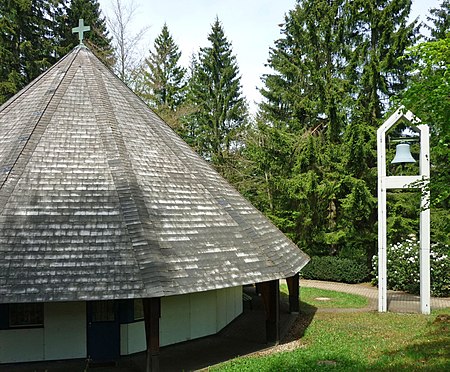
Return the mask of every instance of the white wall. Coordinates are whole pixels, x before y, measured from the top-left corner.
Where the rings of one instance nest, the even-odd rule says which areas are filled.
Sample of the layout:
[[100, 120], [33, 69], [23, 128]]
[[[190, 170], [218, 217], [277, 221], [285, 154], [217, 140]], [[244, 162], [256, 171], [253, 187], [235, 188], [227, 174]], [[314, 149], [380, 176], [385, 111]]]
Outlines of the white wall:
[[[214, 334], [219, 331], [242, 313], [242, 286], [218, 290], [176, 296], [164, 297], [161, 300], [160, 339], [160, 346], [164, 346]], [[143, 321], [134, 323], [121, 325], [121, 355], [125, 355], [145, 350], [146, 346], [144, 323]]]
[[[63, 303], [45, 303], [44, 308], [44, 327], [32, 329], [16, 329], [0, 330], [0, 363], [5, 363], [80, 358], [85, 358], [87, 354], [86, 343], [86, 302], [65, 302]], [[161, 298], [160, 341], [161, 346], [168, 345], [214, 334], [219, 331], [242, 313], [242, 286], [218, 290]], [[121, 345], [120, 344], [121, 356], [145, 350], [146, 346], [144, 321], [121, 325], [120, 329]]]
[[160, 340], [160, 345], [163, 346], [193, 339], [217, 333], [239, 315], [242, 313], [242, 287], [238, 287], [228, 288], [219, 290], [195, 293], [191, 294], [167, 297], [161, 298]]
[[160, 345], [163, 346], [173, 344], [182, 341], [190, 339], [190, 318], [191, 314], [190, 307], [190, 295], [180, 295], [176, 296], [173, 296], [161, 298], [161, 308], [160, 331]]
[[126, 355], [131, 354], [142, 351], [146, 349], [146, 345], [145, 332], [144, 321], [140, 321], [133, 323], [120, 325], [120, 340], [121, 338], [120, 353], [122, 355]]
[[46, 303], [44, 309], [44, 360], [83, 358], [87, 356], [86, 343], [86, 302], [65, 302], [63, 303]]
[[43, 328], [38, 328], [34, 329], [22, 329], [0, 330], [0, 363], [35, 361], [39, 361], [44, 360], [44, 352], [43, 348], [44, 342], [44, 333]]
[[35, 361], [77, 358], [86, 357], [86, 306], [85, 302], [66, 302], [64, 303], [46, 303], [44, 306], [44, 327], [31, 329], [16, 329], [0, 330], [0, 363]]

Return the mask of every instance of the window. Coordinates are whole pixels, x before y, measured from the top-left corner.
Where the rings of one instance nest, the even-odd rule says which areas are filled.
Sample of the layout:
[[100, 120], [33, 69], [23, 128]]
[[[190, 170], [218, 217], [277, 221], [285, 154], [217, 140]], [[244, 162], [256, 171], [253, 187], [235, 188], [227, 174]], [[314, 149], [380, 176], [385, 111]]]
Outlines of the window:
[[20, 304], [9, 304], [9, 327], [13, 328], [16, 327], [42, 327], [44, 320], [44, 307], [42, 303], [24, 303]]
[[144, 318], [143, 303], [142, 299], [134, 299], [134, 319], [135, 321], [139, 320], [143, 320]]

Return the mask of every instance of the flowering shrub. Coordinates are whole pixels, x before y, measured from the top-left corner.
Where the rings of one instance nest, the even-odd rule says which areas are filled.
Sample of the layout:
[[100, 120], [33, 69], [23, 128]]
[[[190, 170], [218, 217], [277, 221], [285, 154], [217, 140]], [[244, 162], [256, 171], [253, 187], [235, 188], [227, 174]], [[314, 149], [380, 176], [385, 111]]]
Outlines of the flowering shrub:
[[[416, 239], [408, 239], [403, 242], [388, 246], [387, 251], [387, 289], [399, 290], [414, 294], [420, 294], [420, 262], [419, 258], [420, 244]], [[432, 244], [430, 250], [431, 282], [431, 295], [438, 297], [450, 297], [450, 262], [449, 258], [450, 248], [448, 245], [440, 244]], [[374, 277], [373, 284], [378, 284], [378, 256], [373, 256], [373, 271]]]

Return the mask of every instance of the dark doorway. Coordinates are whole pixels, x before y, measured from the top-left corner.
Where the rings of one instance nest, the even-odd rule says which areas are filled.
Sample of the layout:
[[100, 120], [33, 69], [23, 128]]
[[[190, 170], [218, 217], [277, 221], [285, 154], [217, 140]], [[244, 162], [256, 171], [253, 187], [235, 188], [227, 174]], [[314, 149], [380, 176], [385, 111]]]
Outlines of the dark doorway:
[[120, 327], [118, 313], [118, 305], [116, 301], [93, 301], [87, 303], [87, 340], [88, 358], [94, 362], [103, 362], [114, 361], [120, 357]]

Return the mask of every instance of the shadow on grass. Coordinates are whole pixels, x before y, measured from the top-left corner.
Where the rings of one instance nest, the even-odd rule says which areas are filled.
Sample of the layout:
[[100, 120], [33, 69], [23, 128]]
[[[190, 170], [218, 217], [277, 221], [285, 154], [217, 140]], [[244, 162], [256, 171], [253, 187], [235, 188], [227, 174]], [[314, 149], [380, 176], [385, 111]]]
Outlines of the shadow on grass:
[[[245, 302], [243, 313], [218, 333], [210, 336], [162, 347], [160, 351], [160, 371], [197, 370], [241, 356], [265, 350], [270, 346], [266, 341], [265, 322], [265, 313], [262, 299], [255, 291], [254, 286], [245, 287], [245, 293], [251, 297], [251, 301]], [[300, 306], [300, 314], [289, 314], [289, 298], [286, 294], [280, 293], [280, 327], [282, 328], [280, 345], [301, 339], [314, 318], [316, 308], [301, 301]], [[0, 365], [0, 372], [30, 372], [34, 371], [45, 372], [83, 372], [86, 367], [86, 361], [82, 360], [53, 362], [24, 363], [13, 365]], [[125, 372], [145, 371], [146, 356], [143, 352], [132, 355], [121, 357], [115, 366], [91, 369], [96, 372]], [[324, 368], [328, 367], [325, 360]]]
[[[400, 348], [386, 354], [384, 362], [382, 366], [388, 365], [388, 368], [383, 370], [396, 371], [403, 369], [408, 370], [435, 371], [450, 371], [450, 315], [443, 314], [437, 316], [433, 323], [429, 325], [430, 329], [425, 336], [421, 337], [421, 340], [425, 339], [426, 341], [417, 342], [404, 348]], [[379, 370], [380, 367], [378, 363], [370, 367], [371, 370]], [[391, 362], [386, 363], [387, 359]]]
[[297, 354], [294, 358], [293, 353], [283, 353], [279, 354], [276, 354], [264, 360], [264, 364], [250, 364], [249, 367], [240, 365], [237, 369], [230, 368], [229, 371], [240, 370], [257, 370], [261, 372], [284, 371], [289, 372], [299, 371], [297, 372], [308, 371], [366, 371], [365, 366], [352, 358], [346, 358], [341, 356], [333, 357], [328, 357], [324, 359], [318, 359], [312, 355], [305, 355]]
[[[297, 340], [303, 337], [307, 329], [312, 322], [315, 315], [317, 311], [317, 307], [311, 305], [305, 302], [300, 301], [300, 312], [296, 318], [293, 322], [290, 328], [281, 340], [281, 343], [286, 343]], [[280, 306], [285, 306], [283, 307], [289, 309], [289, 296], [281, 291], [280, 294]]]

